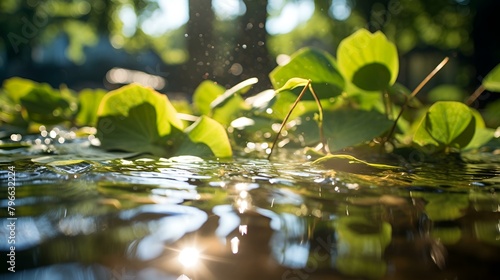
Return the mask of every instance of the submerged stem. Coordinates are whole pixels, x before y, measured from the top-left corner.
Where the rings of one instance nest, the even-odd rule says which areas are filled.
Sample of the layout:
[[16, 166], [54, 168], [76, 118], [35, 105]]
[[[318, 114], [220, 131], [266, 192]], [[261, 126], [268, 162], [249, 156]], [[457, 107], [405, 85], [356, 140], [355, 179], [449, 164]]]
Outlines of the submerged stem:
[[413, 91], [406, 99], [400, 110], [398, 115], [395, 120], [393, 125], [390, 130], [387, 136], [387, 137], [384, 138], [382, 142], [382, 146], [391, 138], [395, 130], [398, 121], [402, 115], [410, 100], [417, 95], [420, 90], [447, 64], [448, 60], [449, 62], [449, 57], [445, 57], [422, 81]]

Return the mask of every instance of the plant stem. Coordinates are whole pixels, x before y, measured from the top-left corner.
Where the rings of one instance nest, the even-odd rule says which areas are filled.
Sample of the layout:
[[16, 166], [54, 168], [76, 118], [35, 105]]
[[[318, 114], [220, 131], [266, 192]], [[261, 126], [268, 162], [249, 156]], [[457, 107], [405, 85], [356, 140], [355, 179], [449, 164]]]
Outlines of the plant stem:
[[399, 114], [395, 120], [393, 125], [390, 130], [387, 136], [388, 137], [385, 137], [381, 143], [383, 147], [386, 142], [389, 141], [392, 136], [393, 135], [397, 125], [398, 120], [400, 119], [405, 109], [408, 105], [409, 101], [418, 94], [418, 93], [436, 74], [446, 65], [449, 60], [449, 57], [445, 57], [434, 69], [434, 70], [430, 72], [406, 99], [400, 110]]
[[389, 120], [392, 120], [393, 119], [393, 115], [391, 103], [392, 103], [391, 100], [389, 93], [387, 89], [385, 89], [382, 93], [382, 97], [385, 110], [386, 116]]
[[318, 107], [319, 112], [318, 117], [318, 125], [319, 131], [320, 141], [322, 144], [322, 150], [324, 153], [328, 153], [329, 151], [327, 143], [324, 135], [323, 120], [324, 119], [323, 112], [323, 108], [319, 99], [317, 95], [314, 91], [310, 82], [309, 80], [309, 89], [311, 92], [315, 100]]
[[271, 157], [272, 153], [281, 133], [287, 122], [291, 114], [297, 105], [300, 100], [301, 100], [307, 89], [311, 89], [310, 90], [318, 106], [319, 111], [318, 124], [320, 132], [320, 138], [323, 145], [323, 151], [325, 152], [327, 151], [326, 144], [324, 136], [323, 127], [323, 111], [322, 106], [317, 96], [312, 88], [311, 84], [311, 80], [308, 80], [307, 84], [305, 85], [293, 104], [283, 121], [272, 144], [270, 153], [267, 157], [268, 161]]
[[474, 92], [466, 101], [465, 104], [469, 106], [487, 89], [481, 84]]

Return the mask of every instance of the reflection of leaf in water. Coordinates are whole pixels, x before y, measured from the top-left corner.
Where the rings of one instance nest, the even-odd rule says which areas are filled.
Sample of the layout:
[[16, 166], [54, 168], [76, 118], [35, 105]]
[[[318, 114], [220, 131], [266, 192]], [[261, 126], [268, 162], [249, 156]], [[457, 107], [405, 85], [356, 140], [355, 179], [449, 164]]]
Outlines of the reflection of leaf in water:
[[465, 211], [469, 206], [469, 195], [466, 193], [431, 193], [411, 192], [411, 197], [418, 197], [422, 198], [428, 202], [425, 207], [425, 211], [431, 221], [449, 221], [457, 219], [465, 215]]
[[431, 231], [431, 233], [430, 233], [432, 237], [438, 240], [442, 243], [446, 245], [451, 245], [455, 244], [460, 240], [462, 236], [462, 232], [460, 228], [458, 227], [437, 227], [435, 226]]
[[497, 219], [492, 221], [478, 221], [474, 223], [475, 234], [476, 234], [477, 239], [488, 244], [496, 246], [500, 246], [500, 223]]
[[352, 276], [359, 276], [373, 278], [379, 278], [386, 274], [387, 264], [382, 258], [385, 248], [391, 243], [392, 235], [392, 228], [390, 224], [382, 221], [378, 224], [363, 217], [351, 216], [340, 217], [335, 223], [337, 233], [337, 250], [338, 256], [336, 260], [336, 266], [338, 270], [345, 274]]

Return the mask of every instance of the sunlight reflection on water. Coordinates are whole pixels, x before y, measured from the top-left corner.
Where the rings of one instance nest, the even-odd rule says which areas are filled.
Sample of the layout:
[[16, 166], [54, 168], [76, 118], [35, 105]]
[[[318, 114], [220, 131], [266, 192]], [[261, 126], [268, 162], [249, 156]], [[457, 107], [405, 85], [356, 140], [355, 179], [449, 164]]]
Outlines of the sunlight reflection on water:
[[[17, 242], [19, 256], [26, 259], [21, 273], [25, 279], [78, 279], [104, 279], [132, 277], [143, 279], [326, 279], [333, 274], [338, 278], [420, 279], [424, 277], [474, 274], [485, 279], [494, 272], [494, 265], [500, 256], [499, 190], [498, 167], [489, 163], [468, 163], [464, 165], [440, 167], [445, 173], [436, 172], [436, 165], [418, 166], [413, 173], [395, 175], [389, 173], [368, 175], [313, 169], [299, 161], [271, 162], [264, 160], [205, 161], [198, 158], [159, 159], [142, 157], [138, 159], [90, 161], [71, 167], [52, 168], [42, 164], [18, 162], [19, 184], [16, 198], [18, 215]], [[461, 262], [461, 256], [466, 256], [472, 263], [467, 266], [454, 265]], [[7, 236], [6, 224], [2, 223], [0, 235]], [[195, 248], [200, 258], [197, 265], [188, 262], [195, 260]], [[1, 196], [0, 206], [5, 207], [8, 200]], [[2, 254], [10, 248], [1, 245]], [[0, 180], [5, 180], [5, 173], [2, 169]], [[76, 178], [69, 170], [78, 170]]]

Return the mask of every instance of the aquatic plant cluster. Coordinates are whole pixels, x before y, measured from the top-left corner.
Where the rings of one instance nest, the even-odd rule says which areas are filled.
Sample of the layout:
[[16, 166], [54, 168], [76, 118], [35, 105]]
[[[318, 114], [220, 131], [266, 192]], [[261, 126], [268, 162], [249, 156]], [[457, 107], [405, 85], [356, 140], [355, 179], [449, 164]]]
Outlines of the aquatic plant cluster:
[[[137, 84], [131, 84], [112, 91], [86, 89], [77, 93], [63, 86], [56, 90], [48, 85], [16, 77], [6, 80], [0, 93], [2, 137], [40, 130], [40, 126], [97, 127], [98, 143], [102, 149], [151, 154], [164, 157], [187, 155], [228, 158], [236, 151], [244, 153], [259, 152], [270, 157], [273, 149], [284, 146], [301, 148], [308, 147], [308, 152], [322, 158], [319, 162], [346, 159], [346, 155], [336, 155], [361, 148], [378, 146], [385, 152], [401, 148], [408, 148], [430, 153], [448, 153], [479, 148], [495, 138], [495, 129], [486, 127], [482, 116], [478, 111], [459, 101], [438, 101], [428, 106], [414, 98], [425, 82], [412, 92], [396, 82], [399, 70], [398, 49], [380, 32], [372, 33], [362, 28], [342, 41], [338, 47], [336, 58], [324, 51], [312, 48], [304, 48], [292, 55], [289, 62], [274, 69], [269, 75], [274, 88], [247, 98], [243, 97], [258, 80], [253, 78], [227, 89], [210, 80], [203, 81], [194, 92], [191, 105], [187, 101], [171, 100], [165, 95]], [[481, 90], [500, 91], [500, 67], [496, 67], [480, 84]], [[431, 78], [446, 63], [447, 57], [426, 79]], [[363, 162], [349, 157], [350, 162]]]

